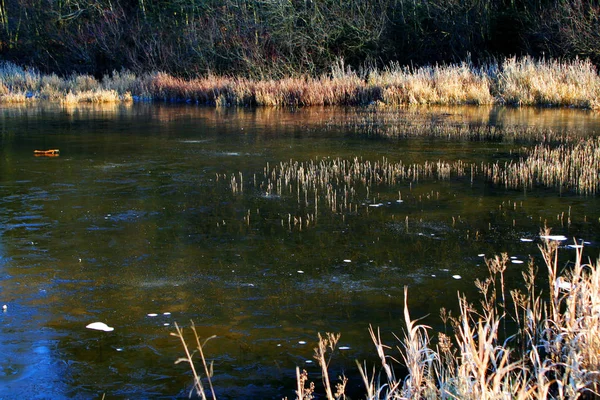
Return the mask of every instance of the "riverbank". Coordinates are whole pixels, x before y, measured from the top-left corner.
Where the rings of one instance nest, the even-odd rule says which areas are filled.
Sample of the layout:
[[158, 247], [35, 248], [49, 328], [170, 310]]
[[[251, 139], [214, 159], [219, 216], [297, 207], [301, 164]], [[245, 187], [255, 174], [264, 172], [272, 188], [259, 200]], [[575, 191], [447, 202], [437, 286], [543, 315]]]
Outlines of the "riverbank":
[[569, 107], [588, 109], [600, 109], [600, 78], [594, 65], [586, 60], [562, 61], [522, 57], [476, 66], [468, 63], [410, 68], [394, 64], [384, 69], [363, 69], [356, 71], [339, 62], [331, 68], [331, 73], [315, 78], [303, 76], [280, 79], [258, 80], [220, 76], [211, 76], [194, 79], [183, 79], [160, 72], [138, 75], [128, 71], [116, 72], [99, 80], [89, 75], [74, 75], [64, 78], [54, 74], [48, 75], [10, 63], [0, 64], [0, 102], [54, 101], [69, 104], [144, 101], [184, 102], [217, 107], [271, 106], [275, 107], [347, 105], [352, 106], [376, 105], [380, 106], [425, 105], [489, 105], [494, 104], [520, 106]]

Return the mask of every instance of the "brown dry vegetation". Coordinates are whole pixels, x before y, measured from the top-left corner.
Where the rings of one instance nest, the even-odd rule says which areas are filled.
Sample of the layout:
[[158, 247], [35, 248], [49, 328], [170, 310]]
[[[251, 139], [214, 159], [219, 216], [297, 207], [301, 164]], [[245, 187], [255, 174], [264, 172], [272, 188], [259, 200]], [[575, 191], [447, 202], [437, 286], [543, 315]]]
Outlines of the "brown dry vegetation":
[[177, 102], [189, 102], [220, 107], [225, 106], [303, 106], [358, 105], [396, 106], [413, 104], [444, 105], [470, 104], [479, 105], [500, 104], [546, 106], [565, 106], [593, 109], [600, 107], [600, 77], [591, 61], [579, 60], [570, 61], [540, 60], [524, 57], [507, 59], [500, 63], [492, 63], [479, 67], [466, 63], [415, 68], [409, 68], [394, 64], [384, 69], [365, 69], [358, 72], [346, 67], [342, 61], [337, 62], [328, 74], [317, 77], [301, 76], [278, 79], [258, 80], [211, 75], [202, 78], [184, 79], [160, 72], [137, 76], [130, 72], [115, 72], [99, 81], [88, 75], [75, 75], [65, 78], [54, 75], [46, 75], [8, 63], [0, 64], [0, 101], [11, 102], [30, 100], [56, 100], [68, 103], [130, 101], [132, 97]]

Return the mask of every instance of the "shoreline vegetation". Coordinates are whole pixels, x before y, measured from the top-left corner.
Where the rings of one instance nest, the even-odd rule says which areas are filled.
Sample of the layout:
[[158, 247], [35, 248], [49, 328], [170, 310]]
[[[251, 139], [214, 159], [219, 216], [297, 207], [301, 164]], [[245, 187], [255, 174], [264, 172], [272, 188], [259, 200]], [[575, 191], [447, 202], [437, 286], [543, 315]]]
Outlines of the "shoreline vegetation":
[[[541, 273], [531, 260], [523, 275], [522, 289], [507, 290], [504, 276], [510, 260], [506, 254], [486, 259], [489, 277], [474, 282], [481, 296], [478, 303], [472, 303], [462, 294], [458, 294], [458, 316], [444, 309], [439, 310], [444, 332], [437, 332], [410, 316], [407, 287], [404, 298], [404, 333], [393, 347], [383, 343], [379, 329], [368, 328], [375, 350], [378, 366], [356, 360], [367, 399], [553, 399], [598, 398], [600, 387], [600, 264], [582, 263], [583, 245], [576, 243], [570, 246], [576, 249], [575, 259], [562, 269], [558, 264], [559, 242], [567, 238], [551, 235], [549, 228], [540, 232], [541, 243], [539, 247], [545, 264]], [[307, 372], [296, 368], [297, 380], [296, 399], [303, 400], [323, 397], [329, 400], [344, 399], [348, 378], [342, 374], [334, 383], [336, 373], [334, 359], [340, 334], [320, 334], [313, 355], [321, 370], [322, 386], [318, 389]], [[193, 341], [187, 342], [182, 329], [178, 325], [176, 336], [182, 343], [186, 356], [176, 361], [189, 363], [194, 379], [190, 395], [194, 392], [201, 398], [217, 398], [211, 379], [213, 373], [212, 364], [207, 364], [204, 347], [210, 338], [202, 342], [192, 322]], [[195, 363], [201, 363], [202, 369], [195, 369]], [[199, 361], [193, 358], [195, 352]]]
[[34, 69], [7, 62], [0, 63], [0, 103], [18, 103], [36, 101], [52, 101], [66, 104], [153, 101], [196, 104], [217, 107], [237, 107], [378, 106], [431, 105], [495, 105], [580, 108], [596, 110], [600, 109], [600, 77], [592, 61], [576, 59], [571, 61], [538, 59], [527, 57], [513, 57], [476, 66], [469, 62], [413, 68], [392, 64], [383, 69], [369, 68], [351, 69], [341, 59], [331, 67], [330, 73], [315, 77], [305, 76], [260, 80], [210, 75], [202, 78], [186, 79], [159, 72], [138, 75], [128, 71], [114, 72], [99, 80], [90, 75], [72, 75], [64, 78], [54, 74], [44, 74]]

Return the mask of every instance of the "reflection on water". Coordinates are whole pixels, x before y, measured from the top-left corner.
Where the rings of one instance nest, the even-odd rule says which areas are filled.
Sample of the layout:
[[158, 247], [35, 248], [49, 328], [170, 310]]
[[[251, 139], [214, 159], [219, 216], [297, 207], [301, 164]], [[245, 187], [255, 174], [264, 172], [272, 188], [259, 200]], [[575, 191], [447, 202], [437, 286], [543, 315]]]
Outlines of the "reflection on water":
[[[592, 258], [597, 254], [599, 208], [596, 199], [543, 189], [521, 192], [494, 188], [482, 179], [458, 178], [446, 181], [425, 180], [378, 186], [346, 213], [328, 210], [323, 200], [314, 217], [314, 197], [301, 199], [299, 193], [279, 190], [271, 192], [260, 186], [266, 165], [329, 158], [401, 161], [405, 164], [464, 159], [490, 162], [510, 154], [515, 143], [457, 142], [421, 139], [395, 141], [364, 139], [342, 121], [360, 117], [364, 110], [331, 108], [298, 110], [255, 109], [230, 110], [138, 104], [103, 107], [13, 106], [0, 109], [0, 303], [9, 305], [0, 318], [0, 397], [9, 398], [26, 393], [38, 398], [137, 398], [186, 396], [192, 381], [185, 365], [172, 363], [183, 354], [178, 342], [169, 335], [175, 322], [187, 326], [193, 319], [203, 337], [218, 335], [207, 347], [207, 357], [215, 361], [215, 384], [219, 398], [293, 397], [296, 364], [318, 376], [311, 359], [317, 332], [342, 332], [341, 345], [350, 348], [334, 358], [333, 368], [353, 376], [354, 360], [373, 357], [367, 330], [369, 323], [380, 327], [387, 340], [402, 329], [403, 288], [408, 284], [412, 311], [415, 316], [430, 314], [433, 325], [439, 308], [455, 301], [457, 289], [474, 296], [473, 280], [487, 275], [482, 256], [506, 251], [518, 261], [538, 256], [538, 229], [546, 223], [557, 233], [590, 241], [587, 251]], [[395, 111], [404, 118], [426, 118], [433, 121], [530, 126], [595, 133], [600, 125], [597, 114], [582, 111], [481, 108], [408, 108]], [[32, 152], [39, 148], [60, 148], [59, 158], [35, 158]], [[90, 331], [84, 327], [98, 320], [116, 328], [113, 332]], [[522, 266], [515, 264], [508, 274], [518, 283]], [[232, 190], [232, 176], [242, 190]]]

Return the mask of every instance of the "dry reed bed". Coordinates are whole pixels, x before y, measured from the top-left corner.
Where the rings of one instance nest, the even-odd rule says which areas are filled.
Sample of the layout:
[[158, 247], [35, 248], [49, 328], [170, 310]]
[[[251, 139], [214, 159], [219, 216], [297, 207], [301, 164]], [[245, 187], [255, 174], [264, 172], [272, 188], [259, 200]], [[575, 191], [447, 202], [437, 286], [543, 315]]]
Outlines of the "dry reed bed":
[[554, 147], [544, 144], [539, 144], [529, 151], [526, 157], [516, 162], [496, 163], [482, 167], [485, 176], [496, 184], [500, 184], [508, 188], [531, 188], [535, 185], [541, 185], [558, 188], [560, 190], [571, 190], [584, 195], [597, 194], [600, 176], [600, 138], [589, 138], [575, 143], [567, 143]]
[[[486, 279], [474, 281], [481, 295], [479, 306], [473, 306], [464, 295], [458, 294], [458, 315], [453, 316], [442, 308], [440, 315], [443, 322], [450, 325], [449, 331], [435, 335], [431, 328], [411, 318], [408, 305], [408, 291], [405, 287], [404, 316], [405, 330], [394, 347], [384, 344], [379, 331], [370, 327], [369, 331], [379, 363], [378, 367], [356, 361], [365, 386], [367, 399], [458, 399], [477, 400], [500, 399], [569, 399], [598, 397], [600, 378], [600, 264], [582, 263], [582, 247], [577, 247], [575, 261], [561, 272], [558, 263], [558, 243], [545, 239], [539, 247], [545, 260], [546, 283], [540, 282], [538, 272], [532, 261], [523, 273], [523, 289], [508, 289], [504, 282], [509, 257], [505, 254], [486, 260], [489, 274]], [[321, 369], [324, 397], [331, 400], [344, 398], [348, 379], [342, 375], [333, 386], [331, 360], [340, 338], [339, 334], [328, 333], [320, 337], [313, 355]], [[213, 373], [207, 365], [201, 342], [192, 324], [194, 339], [191, 346], [196, 346], [204, 369], [204, 376], [194, 368], [195, 362], [181, 330], [177, 326], [177, 335], [187, 353], [181, 360], [190, 364], [194, 375], [193, 391], [203, 398], [207, 397], [206, 381], [215, 399], [211, 378]], [[296, 399], [302, 400], [315, 398], [315, 386], [306, 372], [297, 368]], [[507, 320], [517, 327], [514, 332], [506, 332]], [[396, 375], [401, 365], [406, 372], [402, 376]], [[547, 229], [541, 235], [550, 235]]]
[[[267, 163], [260, 178], [255, 175], [249, 180], [249, 184], [257, 188], [267, 196], [294, 196], [300, 207], [314, 209], [313, 219], [317, 214], [322, 201], [329, 211], [342, 213], [356, 211], [360, 205], [376, 206], [379, 199], [373, 194], [382, 188], [392, 188], [402, 182], [417, 182], [422, 179], [433, 179], [444, 180], [469, 177], [471, 182], [481, 176], [497, 185], [511, 189], [529, 189], [537, 185], [571, 191], [585, 195], [594, 195], [599, 191], [600, 168], [600, 138], [590, 138], [574, 143], [565, 143], [555, 146], [542, 143], [527, 151], [527, 155], [516, 161], [474, 164], [460, 160], [449, 162], [440, 160], [409, 164], [405, 164], [401, 161], [391, 162], [386, 158], [374, 161], [359, 159], [325, 159], [302, 162], [291, 160], [272, 165]], [[229, 184], [234, 195], [244, 191], [244, 179], [241, 173], [222, 177]]]
[[[349, 159], [334, 158], [302, 162], [291, 160], [272, 166], [267, 162], [261, 181], [255, 175], [251, 182], [268, 196], [275, 195], [279, 196], [292, 195], [296, 197], [299, 207], [314, 207], [314, 213], [318, 214], [320, 201], [324, 201], [326, 208], [334, 212], [350, 212], [357, 209], [358, 205], [370, 200], [371, 195], [378, 186], [392, 186], [402, 181], [417, 182], [421, 179], [449, 179], [453, 176], [460, 177], [475, 173], [475, 166], [459, 161], [448, 163], [440, 160], [433, 162], [426, 161], [422, 164], [414, 164], [406, 165], [402, 162], [391, 162], [385, 158], [379, 161], [363, 160], [359, 158]], [[231, 181], [232, 192], [236, 193], [241, 191], [238, 178], [232, 174]], [[374, 204], [378, 199], [373, 199]]]
[[[362, 105], [373, 104], [393, 106], [409, 104], [502, 104], [552, 106], [567, 106], [594, 109], [600, 107], [600, 79], [594, 65], [586, 60], [563, 61], [549, 60], [535, 60], [529, 57], [507, 59], [502, 62], [494, 62], [478, 67], [468, 63], [410, 68], [394, 64], [382, 70], [364, 69], [359, 73], [348, 68], [341, 62], [333, 66], [330, 74], [318, 77], [301, 76], [278, 79], [255, 80], [220, 76], [210, 76], [194, 79], [182, 79], [160, 72], [139, 76], [126, 72], [115, 72], [99, 81], [88, 75], [61, 78], [55, 75], [43, 75], [34, 70], [27, 70], [10, 63], [0, 63], [0, 100], [5, 102], [32, 99], [60, 100], [69, 95], [68, 101], [86, 102], [95, 101], [128, 101], [132, 96], [157, 100], [194, 102], [218, 106], [283, 106]], [[100, 95], [98, 91], [108, 91], [109, 95]]]

